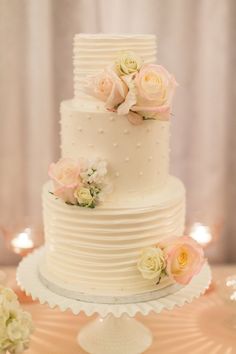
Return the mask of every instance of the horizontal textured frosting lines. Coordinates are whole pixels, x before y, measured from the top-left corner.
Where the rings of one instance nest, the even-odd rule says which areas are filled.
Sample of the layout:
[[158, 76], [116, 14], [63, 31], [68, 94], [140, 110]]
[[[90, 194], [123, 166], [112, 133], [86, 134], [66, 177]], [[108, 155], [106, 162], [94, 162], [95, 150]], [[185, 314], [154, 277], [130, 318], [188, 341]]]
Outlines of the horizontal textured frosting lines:
[[154, 35], [142, 36], [137, 35], [129, 36], [123, 36], [123, 37], [116, 35], [112, 37], [110, 36], [105, 36], [101, 37], [95, 36], [84, 37], [83, 34], [79, 34], [74, 36], [74, 47], [78, 46], [81, 47], [91, 47], [96, 48], [105, 47], [109, 50], [113, 50], [111, 49], [116, 46], [120, 47], [123, 46], [127, 46], [128, 48], [131, 46], [152, 46], [156, 47], [156, 39]]
[[124, 48], [129, 50], [134, 47], [143, 48], [150, 47], [156, 50], [156, 40], [155, 36], [150, 36], [142, 37], [138, 36], [126, 37], [120, 38], [122, 37], [115, 36], [112, 38], [105, 37], [101, 38], [96, 37], [96, 36], [88, 38], [84, 38], [80, 35], [76, 35], [74, 38], [74, 50], [78, 49], [81, 50], [85, 49], [90, 48], [95, 51], [100, 50], [106, 49], [108, 55], [114, 48], [118, 48], [119, 50], [123, 50]]
[[133, 51], [140, 55], [146, 63], [156, 63], [156, 41], [155, 36], [148, 35], [146, 36], [137, 35], [131, 36], [122, 36], [114, 35], [113, 37], [107, 36], [97, 36], [87, 37], [83, 35], [76, 35], [74, 39], [73, 59], [74, 67], [74, 91], [75, 97], [81, 97], [83, 89], [85, 77], [98, 71], [103, 69], [108, 65], [113, 62], [121, 51]]
[[[60, 246], [60, 244], [56, 244], [52, 245], [50, 241], [50, 246], [48, 250], [48, 255], [52, 252], [56, 252], [59, 258], [60, 257], [67, 257], [67, 259], [71, 259], [74, 257], [76, 261], [79, 257], [79, 259], [87, 261], [99, 262], [99, 264], [106, 262], [109, 264], [112, 263], [121, 262], [125, 262], [136, 261], [138, 256], [139, 252], [135, 251], [130, 251], [124, 252], [122, 249], [120, 253], [112, 254], [110, 253], [112, 252], [106, 252], [106, 254], [101, 254], [99, 251], [92, 254], [88, 252], [87, 253], [85, 248], [82, 253], [81, 251], [78, 258], [78, 251], [72, 248], [73, 247], [64, 246]], [[133, 257], [127, 257], [127, 255], [131, 255]]]
[[[94, 53], [95, 51], [93, 47], [92, 48], [83, 50], [79, 49], [78, 51], [74, 50], [74, 63], [75, 65], [81, 63], [82, 63], [82, 59], [87, 64], [87, 60], [92, 64], [94, 65]], [[104, 53], [103, 49], [96, 50], [96, 58], [98, 62], [96, 65], [103, 64], [104, 69], [106, 65], [107, 66], [109, 60], [112, 63], [114, 59], [114, 55], [115, 55], [119, 54], [119, 50], [114, 47], [113, 49], [108, 52], [110, 53], [104, 54]], [[125, 48], [122, 50], [132, 50], [136, 51], [137, 54], [141, 53], [143, 58], [147, 57], [147, 61], [152, 61], [152, 56], [155, 56], [156, 52], [152, 47], [147, 47], [140, 50], [138, 47], [133, 46], [133, 48]], [[81, 71], [82, 70], [78, 67], [75, 68]], [[143, 52], [143, 49], [145, 49], [145, 52]]]
[[[97, 273], [99, 272], [81, 272], [81, 274], [78, 270], [73, 273], [73, 277], [74, 279], [78, 279], [82, 282], [91, 280], [97, 283], [104, 282], [106, 285], [108, 281], [112, 283], [116, 283], [117, 282], [122, 281], [123, 285], [124, 285], [129, 282], [132, 281], [133, 285], [137, 284], [138, 285], [142, 284], [143, 283], [147, 283], [147, 281], [142, 279], [140, 281], [140, 276], [137, 270], [136, 274], [135, 275], [133, 271], [127, 272], [121, 272], [120, 276], [119, 273], [114, 277], [114, 272], [109, 275], [110, 274], [100, 272], [100, 277]], [[71, 268], [66, 265], [63, 269], [60, 269], [60, 273], [64, 274], [69, 273], [71, 272], [72, 268]], [[54, 269], [58, 269], [59, 264], [55, 263], [51, 266], [56, 268]], [[107, 280], [104, 280], [104, 276], [105, 278]]]
[[[106, 279], [108, 280], [102, 282], [100, 279], [95, 280], [88, 278], [80, 278], [77, 274], [73, 274], [73, 278], [71, 281], [72, 284], [77, 284], [79, 278], [81, 286], [81, 289], [85, 289], [86, 292], [90, 290], [97, 289], [105, 290], [105, 293], [108, 294], [108, 281], [112, 287], [116, 285], [119, 287], [119, 291], [123, 290], [127, 291], [127, 290], [136, 292], [137, 290], [141, 291], [142, 290], [144, 291], [150, 288], [150, 281], [146, 280], [142, 280], [142, 281], [139, 280], [139, 276], [137, 276], [136, 280], [132, 278], [124, 279], [123, 278], [118, 281], [118, 280], [114, 281], [114, 279]], [[66, 272], [61, 271], [56, 275], [59, 279], [63, 280], [66, 275]], [[155, 284], [153, 281], [152, 291], [156, 288]], [[56, 267], [52, 267], [52, 270], [56, 271], [57, 267], [55, 266]], [[171, 284], [170, 280], [167, 284], [165, 285]], [[91, 283], [92, 281], [92, 285], [91, 287]]]
[[135, 232], [140, 230], [141, 232], [151, 230], [153, 226], [162, 225], [162, 224], [167, 227], [173, 223], [178, 219], [179, 215], [183, 210], [180, 206], [178, 209], [170, 211], [169, 213], [166, 213], [168, 217], [172, 218], [172, 220], [167, 220], [163, 217], [156, 216], [151, 219], [149, 218], [137, 221], [137, 223], [134, 222], [126, 223], [125, 219], [118, 222], [113, 222], [105, 221], [105, 217], [102, 217], [100, 222], [95, 220], [95, 223], [89, 222], [87, 223], [83, 221], [77, 220], [72, 220], [72, 218], [68, 218], [65, 216], [57, 218], [59, 219], [55, 219], [51, 222], [61, 228], [65, 228], [65, 223], [67, 223], [66, 229], [73, 232], [74, 227], [81, 232], [85, 231], [87, 233], [91, 232], [96, 231], [100, 234], [104, 233], [104, 237], [107, 233], [111, 232], [115, 235], [119, 235], [119, 230], [121, 234], [125, 231]]
[[[136, 250], [141, 249], [147, 247], [151, 244], [155, 244], [157, 236], [161, 237], [162, 234], [160, 234], [153, 232], [153, 235], [149, 235], [142, 239], [137, 239], [134, 246], [134, 237], [128, 240], [124, 241], [124, 240], [117, 242], [110, 243], [108, 244], [107, 240], [98, 239], [96, 240], [91, 240], [81, 237], [79, 241], [76, 240], [70, 237], [69, 241], [64, 241], [63, 238], [65, 238], [66, 234], [62, 234], [61, 237], [55, 237], [55, 242], [53, 239], [53, 233], [51, 236], [51, 245], [57, 244], [65, 247], [69, 245], [73, 247], [82, 253], [82, 249], [87, 249], [90, 253], [90, 254], [102, 252], [105, 254], [110, 251], [115, 252], [113, 253], [118, 253], [122, 250], [126, 249], [128, 251], [129, 249]], [[174, 234], [179, 235], [182, 230], [174, 227], [168, 230], [165, 234], [166, 237], [170, 237]], [[116, 248], [119, 247], [119, 249]]]
[[121, 242], [118, 244], [107, 244], [107, 242], [103, 242], [98, 239], [95, 241], [87, 242], [82, 240], [82, 238], [78, 241], [75, 242], [71, 239], [64, 241], [63, 238], [56, 237], [52, 233], [50, 239], [50, 244], [52, 248], [59, 247], [63, 248], [63, 253], [67, 254], [67, 255], [71, 254], [71, 248], [80, 255], [86, 254], [87, 256], [91, 256], [95, 258], [99, 256], [102, 256], [110, 258], [110, 252], [112, 252], [113, 257], [117, 255], [124, 254], [134, 254], [138, 253], [142, 249], [154, 245], [158, 242], [156, 240], [159, 238], [163, 240], [174, 235], [182, 235], [182, 227], [176, 227], [166, 232], [164, 237], [161, 235], [156, 234], [150, 237], [146, 237], [141, 240], [139, 238], [135, 243], [133, 239], [126, 242]]
[[[125, 221], [118, 223], [114, 224], [106, 222], [96, 223], [94, 225], [90, 223], [83, 223], [81, 226], [80, 222], [73, 220], [73, 223], [70, 223], [71, 218], [67, 218], [63, 217], [56, 220], [52, 220], [51, 227], [55, 227], [57, 232], [61, 230], [61, 231], [70, 232], [71, 235], [75, 234], [75, 238], [78, 232], [86, 237], [94, 232], [99, 235], [104, 236], [108, 235], [108, 240], [111, 235], [116, 239], [124, 233], [128, 234], [136, 233], [137, 236], [146, 232], [151, 232], [154, 228], [156, 232], [161, 232], [161, 227], [167, 228], [176, 223], [183, 212], [183, 210], [180, 206], [179, 210], [174, 210], [167, 214], [170, 220], [167, 220], [157, 216], [152, 222], [146, 221], [139, 221], [136, 225], [132, 224], [126, 224]], [[157, 224], [159, 226], [157, 229]]]
[[80, 242], [84, 242], [91, 243], [99, 239], [99, 244], [104, 244], [108, 245], [110, 244], [114, 246], [121, 244], [121, 243], [126, 244], [135, 240], [138, 242], [143, 239], [149, 239], [153, 237], [161, 236], [165, 231], [165, 234], [170, 234], [176, 230], [176, 226], [177, 220], [182, 220], [184, 217], [183, 212], [178, 215], [178, 219], [177, 218], [172, 222], [155, 228], [153, 227], [144, 231], [141, 230], [137, 231], [129, 231], [124, 229], [115, 233], [111, 231], [105, 232], [100, 232], [94, 231], [94, 233], [89, 231], [81, 231], [80, 228], [72, 230], [68, 228], [61, 228], [58, 224], [55, 228], [53, 225], [50, 225], [50, 231], [52, 236], [54, 235], [58, 238], [65, 239], [65, 235], [70, 235], [66, 238], [65, 243], [69, 242], [68, 239], [69, 239], [71, 243], [76, 243], [79, 235]]
[[[64, 265], [64, 269], [66, 268], [69, 270], [77, 272], [83, 273], [87, 276], [88, 275], [93, 276], [97, 274], [99, 277], [99, 274], [106, 276], [113, 275], [114, 272], [116, 277], [120, 275], [124, 276], [125, 272], [127, 276], [129, 275], [133, 277], [134, 275], [133, 269], [134, 269], [132, 265], [127, 267], [127, 264], [123, 270], [122, 267], [112, 267], [107, 266], [102, 268], [100, 267], [90, 267], [87, 265], [78, 267], [78, 264], [72, 264], [68, 262]], [[54, 257], [50, 256], [51, 260], [54, 264], [58, 264], [60, 266], [61, 262]], [[138, 273], [139, 272], [137, 272], [136, 277]]]
[[[125, 257], [124, 259], [120, 258], [122, 259], [118, 259], [107, 261], [109, 260], [104, 259], [104, 261], [100, 260], [96, 265], [96, 268], [104, 270], [110, 269], [110, 271], [118, 267], [123, 268], [129, 268], [137, 263], [136, 262], [136, 261], [132, 259], [127, 260]], [[85, 259], [81, 256], [80, 258], [71, 256], [72, 257], [68, 257], [68, 259], [67, 263], [77, 267], [77, 269], [87, 268], [90, 269], [94, 269], [94, 261], [95, 259], [93, 257], [89, 258], [86, 257]], [[59, 252], [63, 253], [63, 250], [60, 249], [60, 247], [56, 247], [48, 253], [48, 257], [49, 257], [58, 261], [61, 261]], [[64, 252], [64, 256], [66, 255]]]
[[[58, 277], [61, 273], [62, 279], [65, 279], [66, 274], [70, 274], [70, 280], [72, 276], [73, 278], [72, 282], [79, 283], [79, 288], [83, 290], [82, 286], [86, 283], [90, 289], [94, 287], [100, 289], [103, 287], [107, 288], [111, 282], [115, 288], [120, 291], [126, 281], [130, 282], [131, 286], [139, 290], [141, 290], [143, 286], [150, 287], [150, 282], [147, 281], [141, 278], [139, 273], [137, 269], [137, 262], [129, 263], [123, 262], [123, 264], [116, 264], [108, 263], [104, 268], [98, 264], [89, 267], [87, 263], [85, 266], [78, 264], [74, 270], [74, 272], [70, 266], [70, 260], [61, 268], [61, 261], [54, 261], [53, 256], [50, 255], [49, 259], [50, 263], [50, 269], [63, 269], [63, 272], [56, 272]], [[96, 273], [95, 269], [98, 270]]]
[[[138, 274], [132, 276], [128, 276], [114, 279], [114, 278], [102, 278], [97, 277], [95, 278], [87, 276], [81, 276], [75, 271], [71, 280], [71, 284], [76, 285], [79, 280], [80, 286], [77, 290], [88, 292], [99, 289], [107, 294], [111, 292], [112, 294], [112, 290], [108, 290], [108, 284], [110, 284], [111, 288], [115, 288], [118, 287], [119, 291], [116, 292], [120, 292], [127, 291], [136, 293], [137, 291], [139, 292], [154, 290], [156, 289], [156, 283], [154, 279], [153, 281], [142, 279], [140, 281], [140, 275]], [[67, 273], [72, 271], [61, 270], [57, 272], [57, 278], [63, 280], [66, 276]], [[167, 279], [163, 280], [158, 286], [160, 289], [172, 283]], [[58, 265], [52, 265], [52, 271], [56, 272]]]
[[[163, 234], [168, 235], [177, 232], [176, 226], [184, 217], [184, 208], [180, 200], [178, 204], [163, 210], [158, 213], [151, 211], [151, 218], [149, 215], [149, 209], [142, 211], [141, 217], [136, 216], [136, 223], [135, 219], [131, 222], [127, 222], [127, 218], [120, 220], [120, 215], [113, 212], [113, 218], [110, 219], [106, 217], [106, 213], [100, 214], [93, 218], [85, 219], [83, 217], [84, 213], [82, 209], [76, 209], [74, 214], [68, 214], [68, 210], [73, 209], [69, 206], [65, 206], [59, 201], [50, 195], [48, 199], [50, 199], [51, 203], [45, 202], [44, 206], [46, 215], [50, 214], [51, 210], [57, 217], [52, 217], [47, 227], [47, 231], [51, 233], [51, 240], [55, 239], [59, 242], [70, 243], [75, 245], [80, 241], [80, 245], [88, 243], [93, 244], [95, 248], [104, 244], [108, 247], [115, 247], [122, 244], [126, 246], [134, 240], [138, 243], [144, 240], [149, 243], [151, 239]], [[115, 223], [117, 215], [119, 217], [119, 221]], [[62, 208], [55, 208], [58, 204]], [[82, 216], [79, 212], [82, 210]]]
[[[98, 208], [94, 214], [94, 210], [86, 210], [69, 206], [54, 198], [49, 192], [46, 184], [44, 192], [44, 208], [45, 230], [47, 242], [47, 249], [46, 264], [54, 276], [61, 281], [76, 286], [82, 291], [112, 294], [127, 293], [140, 293], [156, 288], [156, 284], [141, 278], [137, 268], [137, 262], [143, 248], [152, 246], [167, 237], [175, 235], [181, 235], [183, 231], [185, 209], [184, 204], [184, 195], [173, 202], [164, 203], [166, 207], [154, 207], [139, 209], [108, 209]], [[98, 225], [106, 226], [110, 233], [106, 234], [97, 232], [96, 227], [90, 228], [92, 222]], [[147, 226], [147, 230], [134, 230], [135, 218], [141, 226]], [[171, 282], [165, 282], [158, 287], [167, 286]], [[131, 228], [131, 232], [125, 231], [126, 227]], [[80, 228], [80, 221], [83, 226], [83, 233]], [[126, 222], [132, 218], [131, 224]], [[88, 222], [88, 230], [84, 232]], [[117, 228], [113, 228], [113, 221]], [[158, 220], [158, 214], [162, 215]], [[121, 232], [118, 230], [121, 225]]]
[[178, 193], [172, 192], [169, 184], [168, 193], [156, 198], [156, 205], [141, 208], [117, 207], [110, 208], [106, 206], [101, 206], [94, 210], [89, 210], [64, 204], [49, 193], [49, 184], [45, 184], [43, 195], [45, 230], [47, 245], [47, 252], [46, 263], [49, 270], [60, 280], [76, 286], [82, 291], [87, 290], [91, 293], [95, 288], [98, 293], [102, 291], [119, 293], [124, 291], [138, 293], [155, 289], [156, 285], [155, 281], [151, 282], [141, 277], [137, 268], [137, 262], [143, 249], [154, 245], [168, 237], [181, 235], [183, 231], [185, 212], [184, 190], [181, 184], [176, 183], [174, 188], [178, 189]]
[[[90, 73], [97, 73], [99, 69], [100, 70], [104, 70], [104, 69], [110, 61], [111, 65], [112, 65], [112, 61], [114, 60], [114, 55], [112, 55], [105, 57], [103, 55], [97, 56], [96, 67], [95, 69], [94, 66], [94, 60], [92, 55], [87, 54], [87, 56], [84, 52], [84, 55], [82, 55], [75, 57], [73, 62], [75, 67], [74, 71], [74, 74], [80, 74], [84, 77]], [[148, 58], [144, 61], [147, 63], [152, 63], [153, 61], [152, 55], [153, 57], [155, 53], [156, 52], [146, 52], [146, 55], [144, 55], [144, 60], [146, 56]], [[114, 54], [119, 54], [115, 52]], [[83, 67], [83, 69], [80, 68]]]
[[[53, 238], [53, 234], [59, 239], [64, 240], [66, 235], [69, 234], [69, 239], [71, 243], [76, 243], [78, 238], [78, 233], [80, 236], [80, 242], [86, 241], [88, 243], [92, 243], [99, 239], [99, 245], [106, 244], [106, 245], [110, 244], [114, 246], [119, 245], [122, 243], [126, 245], [134, 240], [138, 241], [144, 239], [150, 242], [150, 239], [155, 237], [160, 236], [165, 232], [165, 234], [170, 235], [174, 232], [177, 232], [175, 225], [176, 225], [176, 222], [167, 224], [169, 225], [164, 225], [158, 229], [153, 228], [147, 232], [143, 232], [135, 233], [135, 231], [131, 231], [129, 232], [124, 230], [123, 232], [125, 235], [124, 237], [121, 232], [117, 232], [116, 234], [107, 232], [106, 233], [100, 232], [95, 232], [95, 236], [93, 233], [82, 231], [82, 233], [80, 229], [74, 232], [69, 229], [61, 228], [58, 226], [52, 229], [52, 224], [50, 227], [50, 231]], [[179, 220], [182, 220], [184, 218], [183, 213], [179, 215]], [[68, 236], [65, 242], [68, 243]]]
[[[111, 250], [97, 249], [97, 253], [91, 248], [78, 248], [80, 249], [70, 247], [65, 245], [61, 246], [59, 243], [57, 244], [50, 243], [50, 248], [48, 254], [50, 260], [50, 254], [56, 252], [58, 256], [61, 260], [61, 264], [63, 264], [66, 258], [68, 262], [72, 259], [76, 260], [79, 259], [82, 261], [91, 260], [93, 261], [95, 266], [106, 263], [108, 267], [110, 263], [114, 264], [118, 262], [119, 263], [124, 261], [127, 266], [128, 263], [126, 261], [134, 261], [133, 266], [138, 258], [140, 254], [141, 249], [139, 248], [136, 250], [128, 250], [121, 249], [116, 252], [111, 253]], [[136, 267], [132, 269], [136, 269]], [[80, 270], [82, 271], [82, 267]]]

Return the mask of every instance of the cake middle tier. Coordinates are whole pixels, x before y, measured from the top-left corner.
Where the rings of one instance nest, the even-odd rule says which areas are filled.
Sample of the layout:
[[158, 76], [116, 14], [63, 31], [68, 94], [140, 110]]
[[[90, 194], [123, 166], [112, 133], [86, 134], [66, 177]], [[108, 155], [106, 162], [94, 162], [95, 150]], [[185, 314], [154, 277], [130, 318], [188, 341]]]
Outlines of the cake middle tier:
[[109, 178], [113, 186], [113, 193], [107, 198], [107, 203], [124, 206], [145, 206], [154, 203], [156, 198], [167, 181], [169, 169], [169, 135], [170, 123], [166, 121], [149, 120], [138, 126], [132, 125], [128, 120], [126, 115], [121, 115], [105, 110], [100, 102], [95, 100], [88, 101], [80, 100], [62, 101], [61, 108], [61, 151], [62, 157], [73, 158], [73, 159], [84, 158], [88, 159], [98, 157], [104, 159], [108, 162], [108, 170]]
[[61, 200], [50, 194], [50, 183], [45, 184], [43, 192], [43, 206], [46, 247], [46, 267], [52, 276], [67, 287], [83, 292], [102, 294], [135, 294], [157, 289], [156, 281], [150, 282], [149, 280], [143, 279], [137, 268], [137, 263], [143, 249], [147, 247], [151, 247], [169, 237], [183, 235], [185, 216], [185, 190], [183, 184], [176, 178], [170, 177], [162, 193], [156, 200], [155, 206], [151, 206], [143, 208], [123, 208], [99, 206], [95, 209], [88, 209], [66, 204]]

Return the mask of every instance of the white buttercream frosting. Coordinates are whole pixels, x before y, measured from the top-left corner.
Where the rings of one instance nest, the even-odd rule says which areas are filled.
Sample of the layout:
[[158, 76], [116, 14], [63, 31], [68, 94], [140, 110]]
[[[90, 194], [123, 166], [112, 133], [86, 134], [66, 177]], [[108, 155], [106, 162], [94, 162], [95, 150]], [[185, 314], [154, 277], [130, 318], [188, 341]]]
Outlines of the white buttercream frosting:
[[74, 70], [74, 93], [75, 97], [82, 97], [82, 94], [84, 83], [86, 76], [95, 74], [102, 70], [113, 62], [121, 51], [129, 50], [134, 51], [142, 58], [145, 63], [156, 63], [156, 38], [154, 35], [124, 34], [77, 34], [74, 38], [74, 52], [73, 56]]
[[43, 202], [46, 248], [46, 262], [43, 268], [43, 277], [53, 279], [53, 284], [73, 292], [116, 296], [139, 294], [167, 287], [171, 282], [168, 278], [157, 285], [155, 281], [144, 279], [138, 270], [137, 262], [143, 248], [152, 246], [168, 237], [182, 235], [185, 221], [185, 190], [183, 185], [178, 179], [169, 176], [169, 145], [170, 125], [168, 121], [149, 120], [140, 125], [133, 126], [126, 117], [106, 110], [103, 102], [91, 97], [87, 97], [81, 93], [85, 77], [98, 72], [114, 60], [119, 52], [125, 50], [133, 50], [147, 63], [156, 63], [156, 40], [154, 35], [110, 35], [98, 34], [94, 35], [78, 34], [74, 40], [74, 77], [75, 99], [61, 103], [61, 156], [76, 159], [83, 158], [88, 159], [97, 157], [107, 160], [109, 178], [113, 185], [113, 191], [103, 203], [94, 209], [90, 209], [69, 205], [48, 192], [52, 189], [48, 182], [43, 188]]
[[69, 157], [75, 159], [81, 157], [92, 158], [98, 156], [108, 161], [109, 178], [113, 185], [113, 193], [109, 196], [110, 202], [114, 205], [131, 206], [144, 206], [150, 202], [150, 197], [153, 196], [153, 202], [155, 205], [155, 198], [161, 191], [168, 177], [169, 161], [169, 122], [153, 121], [145, 121], [142, 125], [134, 126], [128, 121], [127, 116], [118, 116], [116, 113], [108, 112], [102, 108], [94, 106], [85, 100], [78, 101], [74, 100], [62, 102], [61, 107], [61, 152], [63, 157]]
[[[184, 226], [185, 212], [185, 192], [182, 183], [174, 177], [170, 177], [162, 194], [156, 200], [156, 204], [148, 207], [138, 208], [123, 207], [123, 208], [101, 206], [92, 210], [66, 204], [49, 193], [51, 184], [46, 184], [43, 191], [44, 220], [47, 251], [46, 264], [51, 273], [55, 275], [55, 279], [62, 281], [77, 290], [100, 294], [134, 294], [158, 289], [156, 283], [142, 278], [137, 267], [137, 261], [143, 248], [151, 246], [168, 237], [182, 235]], [[160, 288], [171, 283], [167, 281], [160, 284]]]

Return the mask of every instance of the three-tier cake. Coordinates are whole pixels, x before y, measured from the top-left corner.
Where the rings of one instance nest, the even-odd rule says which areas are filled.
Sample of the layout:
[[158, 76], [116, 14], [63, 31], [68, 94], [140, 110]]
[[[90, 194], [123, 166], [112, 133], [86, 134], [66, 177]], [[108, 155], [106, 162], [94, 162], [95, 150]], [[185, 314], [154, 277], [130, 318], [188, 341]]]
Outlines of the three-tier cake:
[[180, 180], [169, 175], [169, 149], [171, 104], [176, 82], [173, 76], [157, 62], [156, 51], [156, 39], [154, 35], [129, 35], [79, 34], [74, 37], [74, 99], [61, 103], [61, 160], [50, 165], [49, 172], [51, 179], [43, 188], [43, 208], [45, 231], [46, 255], [40, 267], [40, 273], [44, 282], [58, 292], [64, 291], [68, 296], [79, 298], [84, 294], [100, 296], [127, 296], [162, 291], [162, 295], [166, 293], [176, 284], [184, 285], [199, 271], [203, 263], [203, 256], [199, 246], [187, 237], [183, 237], [185, 218], [185, 189]]

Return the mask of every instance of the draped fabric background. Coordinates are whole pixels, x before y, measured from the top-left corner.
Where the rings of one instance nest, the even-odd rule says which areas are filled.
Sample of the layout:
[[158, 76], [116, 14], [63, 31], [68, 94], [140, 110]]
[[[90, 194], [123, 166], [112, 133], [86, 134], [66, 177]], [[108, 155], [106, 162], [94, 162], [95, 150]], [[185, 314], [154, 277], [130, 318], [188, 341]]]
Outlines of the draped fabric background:
[[[3, 229], [7, 229], [27, 219], [30, 224], [37, 225], [41, 223], [41, 186], [46, 181], [48, 165], [51, 161], [59, 157], [59, 105], [61, 100], [70, 98], [73, 94], [72, 42], [74, 34], [79, 32], [152, 33], [157, 34], [158, 44], [158, 61], [174, 73], [180, 85], [175, 98], [174, 109], [175, 115], [172, 120], [171, 165], [171, 172], [183, 180], [187, 189], [187, 226], [199, 221], [208, 225], [218, 236], [211, 257], [216, 260], [236, 261], [236, 142], [235, 138], [236, 128], [235, 114], [236, 108], [236, 77], [235, 73], [236, 55], [236, 1], [229, 0], [85, 0], [0, 0], [0, 177], [0, 224]], [[0, 251], [0, 264], [10, 259], [3, 247], [3, 239]]]

